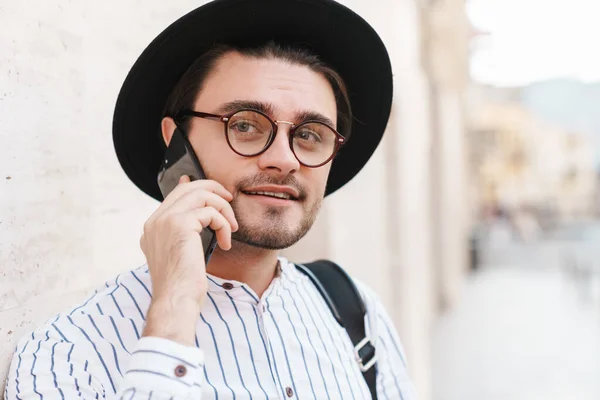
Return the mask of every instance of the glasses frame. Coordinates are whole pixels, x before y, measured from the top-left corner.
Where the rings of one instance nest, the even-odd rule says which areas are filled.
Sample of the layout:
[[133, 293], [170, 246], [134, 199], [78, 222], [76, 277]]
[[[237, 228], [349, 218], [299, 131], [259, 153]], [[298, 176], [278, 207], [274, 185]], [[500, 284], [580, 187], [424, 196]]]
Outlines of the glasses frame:
[[[220, 115], [196, 111], [188, 109], [184, 110], [177, 114], [174, 119], [178, 124], [182, 122], [185, 117], [195, 117], [222, 122], [224, 125], [224, 134], [229, 147], [237, 154], [244, 157], [254, 157], [263, 153], [271, 146], [274, 141], [278, 131], [278, 122], [290, 125], [290, 129], [288, 137], [290, 149], [300, 164], [306, 167], [313, 168], [317, 168], [326, 164], [334, 158], [347, 139], [337, 131], [337, 130], [321, 121], [311, 120], [304, 121], [299, 124], [295, 124], [285, 121], [274, 120], [264, 113], [258, 110], [249, 108], [243, 108], [224, 115]], [[265, 146], [261, 150], [254, 154], [249, 155], [241, 153], [235, 150], [230, 141], [228, 133], [228, 128], [229, 122], [232, 116], [243, 111], [249, 111], [257, 113], [265, 117], [272, 124], [272, 132]], [[310, 123], [318, 123], [326, 126], [336, 134], [336, 138], [334, 148], [332, 154], [323, 162], [317, 165], [309, 165], [301, 161], [294, 150], [293, 143], [293, 137], [296, 129]]]

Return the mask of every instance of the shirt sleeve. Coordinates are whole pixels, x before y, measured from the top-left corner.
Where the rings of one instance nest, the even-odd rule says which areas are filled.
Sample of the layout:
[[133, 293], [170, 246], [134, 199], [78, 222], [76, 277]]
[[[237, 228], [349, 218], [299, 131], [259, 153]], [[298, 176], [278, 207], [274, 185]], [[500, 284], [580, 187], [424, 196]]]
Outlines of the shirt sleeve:
[[118, 394], [117, 399], [171, 399], [175, 400], [182, 399], [200, 399], [202, 386], [204, 378], [203, 351], [197, 348], [185, 346], [166, 339], [155, 337], [144, 337], [139, 340], [137, 348], [133, 352]]
[[395, 327], [389, 315], [377, 295], [370, 289], [358, 281], [357, 286], [362, 295], [367, 309], [366, 324], [366, 330], [375, 348], [377, 359], [377, 379], [376, 384], [378, 399], [383, 400], [393, 399], [410, 400], [416, 400], [414, 389], [408, 375], [406, 358], [403, 347]]
[[73, 344], [53, 335], [50, 331], [38, 331], [21, 340], [16, 349], [8, 375], [4, 394], [7, 400], [29, 400], [35, 399], [54, 400], [75, 399], [130, 400], [177, 400], [200, 399], [204, 378], [203, 353], [201, 349], [184, 346], [162, 338], [146, 337], [140, 339], [120, 377], [107, 375], [104, 368], [107, 361], [93, 356], [95, 352], [81, 343]]

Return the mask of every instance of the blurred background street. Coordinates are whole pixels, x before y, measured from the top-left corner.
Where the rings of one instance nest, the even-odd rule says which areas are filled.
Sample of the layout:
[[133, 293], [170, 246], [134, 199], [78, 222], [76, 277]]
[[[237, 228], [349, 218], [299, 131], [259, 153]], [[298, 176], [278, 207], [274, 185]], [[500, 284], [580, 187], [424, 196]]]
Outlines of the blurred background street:
[[543, 237], [537, 237], [529, 242], [515, 239], [505, 221], [499, 220], [489, 224], [486, 236], [479, 244], [480, 259], [477, 268], [468, 278], [463, 296], [457, 306], [438, 321], [433, 334], [433, 365], [434, 399], [445, 400], [514, 399], [518, 400], [551, 399], [600, 399], [600, 274], [597, 242], [600, 238], [600, 222], [590, 222], [561, 226]]

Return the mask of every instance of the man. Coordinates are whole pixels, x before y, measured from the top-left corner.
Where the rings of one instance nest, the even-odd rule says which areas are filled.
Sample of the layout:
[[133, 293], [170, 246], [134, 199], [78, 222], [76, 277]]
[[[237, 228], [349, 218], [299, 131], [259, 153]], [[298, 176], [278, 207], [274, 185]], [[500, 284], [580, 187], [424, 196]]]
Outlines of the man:
[[[140, 243], [148, 264], [119, 276], [83, 304], [50, 320], [47, 325], [20, 340], [13, 359], [5, 392], [7, 399], [291, 399], [367, 399], [372, 398], [347, 333], [338, 323], [317, 288], [297, 267], [277, 254], [279, 249], [287, 248], [304, 236], [314, 221], [324, 196], [344, 185], [364, 166], [380, 140], [390, 113], [392, 86], [389, 58], [378, 36], [362, 18], [331, 0], [219, 0], [195, 10], [174, 23], [152, 42], [130, 71], [117, 101], [113, 131], [119, 161], [131, 180], [146, 193], [162, 201], [156, 179], [165, 151], [175, 134], [185, 134], [208, 178], [192, 181], [185, 174], [146, 223]], [[358, 284], [367, 309], [367, 332], [376, 349], [377, 399], [413, 399], [401, 346], [390, 319], [374, 293]], [[200, 232], [209, 228], [215, 231], [219, 245], [206, 266]]]

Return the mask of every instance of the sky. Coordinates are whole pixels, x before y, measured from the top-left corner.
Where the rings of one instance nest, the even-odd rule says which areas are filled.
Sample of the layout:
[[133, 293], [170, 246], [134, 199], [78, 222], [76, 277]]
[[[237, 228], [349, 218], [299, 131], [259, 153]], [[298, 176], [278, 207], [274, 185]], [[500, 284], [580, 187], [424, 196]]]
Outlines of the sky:
[[543, 80], [561, 77], [575, 78], [585, 82], [600, 81], [600, 0], [468, 0], [468, 14], [475, 28], [490, 34], [476, 39], [471, 64], [471, 75], [475, 81], [502, 86], [519, 86]]

